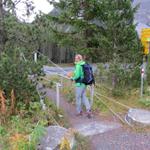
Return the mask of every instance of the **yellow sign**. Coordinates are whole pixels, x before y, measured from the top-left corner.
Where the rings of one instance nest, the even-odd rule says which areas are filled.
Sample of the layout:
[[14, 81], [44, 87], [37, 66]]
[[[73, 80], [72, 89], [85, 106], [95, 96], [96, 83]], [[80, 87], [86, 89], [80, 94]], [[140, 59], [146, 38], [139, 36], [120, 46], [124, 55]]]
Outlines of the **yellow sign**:
[[144, 28], [143, 30], [142, 28], [141, 36], [141, 40], [142, 44], [144, 47], [144, 54], [147, 55], [149, 54], [150, 46], [150, 28]]

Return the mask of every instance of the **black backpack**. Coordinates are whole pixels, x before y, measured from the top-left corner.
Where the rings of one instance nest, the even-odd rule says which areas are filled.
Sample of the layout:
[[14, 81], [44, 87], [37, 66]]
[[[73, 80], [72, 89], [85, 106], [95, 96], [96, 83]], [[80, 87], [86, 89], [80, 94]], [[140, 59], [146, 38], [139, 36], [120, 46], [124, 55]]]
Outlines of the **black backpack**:
[[86, 86], [87, 85], [95, 84], [95, 81], [92, 68], [90, 64], [86, 63], [83, 65], [82, 66], [84, 74], [84, 78], [82, 80], [82, 84], [83, 82]]

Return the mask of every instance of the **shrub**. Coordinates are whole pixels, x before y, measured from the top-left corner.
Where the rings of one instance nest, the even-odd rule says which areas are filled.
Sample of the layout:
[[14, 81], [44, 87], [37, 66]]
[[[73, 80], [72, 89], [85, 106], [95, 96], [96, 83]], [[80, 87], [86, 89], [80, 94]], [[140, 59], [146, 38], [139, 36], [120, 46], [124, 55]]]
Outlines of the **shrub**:
[[[6, 52], [1, 54], [0, 57], [0, 72], [1, 70], [0, 77], [0, 90], [4, 92], [4, 96], [6, 99], [6, 101], [7, 107], [11, 105], [12, 95], [15, 100], [15, 104], [13, 104], [14, 109], [17, 110], [14, 112], [19, 112], [19, 110], [24, 109], [29, 109], [31, 102], [35, 102], [39, 101], [39, 98], [36, 89], [36, 84], [38, 83], [30, 81], [29, 79], [29, 75], [37, 74], [38, 75], [42, 74], [41, 67], [42, 67], [42, 63], [41, 62], [37, 63], [35, 63], [30, 59], [25, 61], [21, 56], [22, 51], [19, 49], [14, 49], [16, 50]], [[11, 94], [12, 92], [13, 89], [13, 94]]]
[[136, 65], [136, 66], [132, 64], [122, 64], [116, 61], [113, 62], [106, 65], [109, 67], [105, 68], [105, 64], [101, 65], [98, 66], [99, 70], [98, 78], [101, 83], [108, 84], [110, 86], [112, 86], [112, 91], [113, 95], [118, 96], [124, 95], [124, 94], [126, 90], [130, 90], [131, 88], [140, 87], [140, 81], [141, 83], [140, 76], [140, 65]]

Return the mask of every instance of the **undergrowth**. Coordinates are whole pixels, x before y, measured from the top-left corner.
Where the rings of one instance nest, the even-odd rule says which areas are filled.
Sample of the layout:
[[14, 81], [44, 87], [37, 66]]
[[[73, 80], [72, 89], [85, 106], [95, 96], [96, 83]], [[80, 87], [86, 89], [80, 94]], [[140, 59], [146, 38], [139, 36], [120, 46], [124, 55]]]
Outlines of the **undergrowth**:
[[76, 142], [72, 150], [90, 150], [90, 144], [88, 138], [81, 135], [77, 133], [75, 133], [75, 140]]
[[34, 108], [34, 112], [30, 113], [30, 112], [27, 113], [22, 116], [20, 115], [12, 116], [8, 118], [7, 119], [5, 123], [0, 125], [0, 149], [7, 150], [33, 150], [37, 149], [38, 144], [41, 136], [43, 136], [45, 132], [45, 127], [49, 126], [50, 125], [54, 125], [58, 124], [65, 127], [68, 126], [67, 122], [63, 116], [63, 115], [62, 111], [57, 109], [55, 105], [50, 101], [47, 98], [45, 101], [47, 108], [46, 110], [42, 110], [40, 105], [35, 105]]

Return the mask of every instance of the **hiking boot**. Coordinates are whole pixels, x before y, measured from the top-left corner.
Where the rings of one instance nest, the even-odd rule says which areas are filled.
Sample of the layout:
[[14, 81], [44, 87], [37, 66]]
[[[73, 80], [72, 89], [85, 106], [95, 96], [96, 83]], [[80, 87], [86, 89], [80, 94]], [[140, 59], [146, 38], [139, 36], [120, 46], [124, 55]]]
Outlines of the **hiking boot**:
[[87, 117], [90, 119], [92, 117], [92, 113], [90, 109], [87, 113]]
[[77, 113], [76, 116], [82, 116], [83, 114], [83, 112], [81, 110], [80, 113]]

